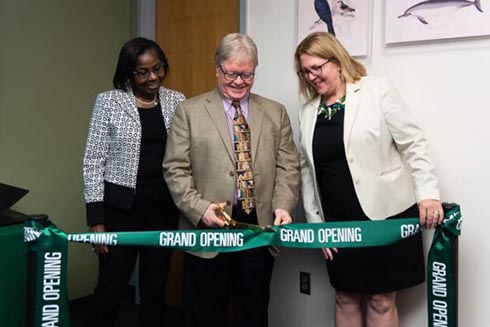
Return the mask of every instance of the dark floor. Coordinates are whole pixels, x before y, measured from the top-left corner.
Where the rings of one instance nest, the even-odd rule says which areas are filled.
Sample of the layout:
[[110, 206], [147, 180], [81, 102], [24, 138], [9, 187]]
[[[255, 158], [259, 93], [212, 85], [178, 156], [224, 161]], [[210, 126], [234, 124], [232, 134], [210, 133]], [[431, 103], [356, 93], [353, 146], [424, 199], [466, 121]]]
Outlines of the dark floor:
[[[137, 327], [137, 319], [138, 305], [134, 303], [134, 291], [129, 290], [127, 295], [122, 302], [120, 308], [116, 327]], [[71, 327], [84, 327], [83, 325], [86, 309], [90, 300], [90, 297], [85, 297], [71, 301], [70, 302], [70, 313]], [[167, 323], [163, 326], [176, 327], [183, 326], [183, 315], [181, 310], [171, 307], [166, 307], [167, 315]]]

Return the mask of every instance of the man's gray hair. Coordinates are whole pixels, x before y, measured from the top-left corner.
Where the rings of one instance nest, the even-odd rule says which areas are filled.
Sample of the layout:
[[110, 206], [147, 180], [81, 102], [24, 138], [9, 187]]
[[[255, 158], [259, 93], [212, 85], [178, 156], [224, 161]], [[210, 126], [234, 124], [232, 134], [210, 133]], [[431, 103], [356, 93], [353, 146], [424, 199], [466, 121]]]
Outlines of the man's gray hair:
[[225, 61], [232, 58], [241, 61], [249, 61], [256, 67], [258, 64], [258, 51], [255, 43], [249, 36], [238, 33], [231, 33], [222, 38], [218, 45], [215, 55], [215, 61], [216, 65], [220, 65]]

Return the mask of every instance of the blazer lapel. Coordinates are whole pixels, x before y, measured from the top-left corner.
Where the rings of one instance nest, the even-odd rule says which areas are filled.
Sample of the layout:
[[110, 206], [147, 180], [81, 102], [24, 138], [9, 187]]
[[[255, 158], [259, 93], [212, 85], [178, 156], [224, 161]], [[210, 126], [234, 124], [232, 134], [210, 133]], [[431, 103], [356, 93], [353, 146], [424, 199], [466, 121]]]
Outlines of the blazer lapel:
[[263, 107], [261, 102], [252, 94], [250, 94], [248, 107], [249, 111], [249, 117], [250, 121], [249, 123], [251, 135], [252, 147], [252, 159], [254, 165], [255, 163], [254, 157], [256, 158], [259, 141], [261, 134], [265, 108]]
[[168, 102], [166, 98], [167, 96], [163, 87], [160, 87], [158, 94], [160, 106], [161, 108], [162, 114], [164, 121], [165, 127], [168, 133], [169, 130], [171, 126], [171, 122], [173, 117], [173, 113], [167, 106], [167, 102]]
[[135, 96], [133, 94], [131, 89], [127, 91], [129, 92], [122, 92], [118, 93], [119, 97], [118, 96], [118, 100], [123, 110], [127, 112], [129, 116], [135, 120], [138, 124], [140, 127], [141, 125], [140, 118], [138, 113], [138, 109], [137, 109]]
[[315, 127], [317, 119], [317, 109], [319, 105], [321, 100], [321, 96], [319, 96], [310, 102], [305, 105], [302, 110], [304, 111], [302, 115], [303, 124], [302, 129], [305, 133], [301, 136], [305, 139], [304, 140], [303, 144], [307, 145], [306, 146], [307, 155], [309, 158], [313, 158], [312, 148], [314, 131], [315, 131]]
[[208, 113], [209, 114], [214, 125], [219, 134], [230, 160], [235, 161], [234, 156], [233, 147], [227, 121], [226, 115], [224, 110], [223, 103], [218, 91], [215, 89], [205, 100], [205, 108]]
[[346, 101], [345, 105], [344, 126], [344, 132], [343, 136], [345, 149], [347, 149], [349, 145], [349, 142], [352, 129], [358, 110], [359, 104], [359, 100], [360, 96], [359, 92], [360, 88], [361, 90], [362, 82], [360, 81], [354, 84], [348, 83], [346, 87]]

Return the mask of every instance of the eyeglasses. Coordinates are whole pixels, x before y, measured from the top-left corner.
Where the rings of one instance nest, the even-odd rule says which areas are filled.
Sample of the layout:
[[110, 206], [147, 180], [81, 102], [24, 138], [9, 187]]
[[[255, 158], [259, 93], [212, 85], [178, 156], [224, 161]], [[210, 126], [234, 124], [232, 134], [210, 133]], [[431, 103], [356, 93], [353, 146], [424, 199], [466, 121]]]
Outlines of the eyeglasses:
[[133, 71], [133, 73], [137, 78], [146, 80], [147, 79], [149, 78], [151, 73], [158, 75], [162, 73], [164, 69], [162, 65], [160, 64], [156, 64], [151, 70], [143, 69]]
[[316, 77], [322, 74], [322, 69], [324, 65], [325, 65], [332, 60], [331, 59], [327, 59], [325, 62], [319, 65], [313, 66], [309, 69], [305, 68], [298, 71], [297, 72], [297, 73], [300, 78], [307, 79], [309, 76], [311, 74]]
[[223, 69], [219, 64], [218, 66], [219, 68], [223, 74], [226, 80], [230, 81], [234, 81], [239, 77], [244, 81], [249, 82], [254, 79], [255, 72], [250, 73], [244, 72], [240, 73], [234, 72], [228, 72], [224, 70]]

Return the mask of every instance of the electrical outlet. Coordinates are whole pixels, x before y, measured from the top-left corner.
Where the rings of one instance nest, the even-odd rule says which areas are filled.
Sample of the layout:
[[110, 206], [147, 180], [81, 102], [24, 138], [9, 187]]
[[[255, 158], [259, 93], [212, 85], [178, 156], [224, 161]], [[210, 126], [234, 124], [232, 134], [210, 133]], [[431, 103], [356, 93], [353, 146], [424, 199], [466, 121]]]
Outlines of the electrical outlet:
[[300, 271], [300, 293], [306, 294], [309, 295], [311, 294], [311, 282], [310, 273], [308, 272], [304, 272]]

